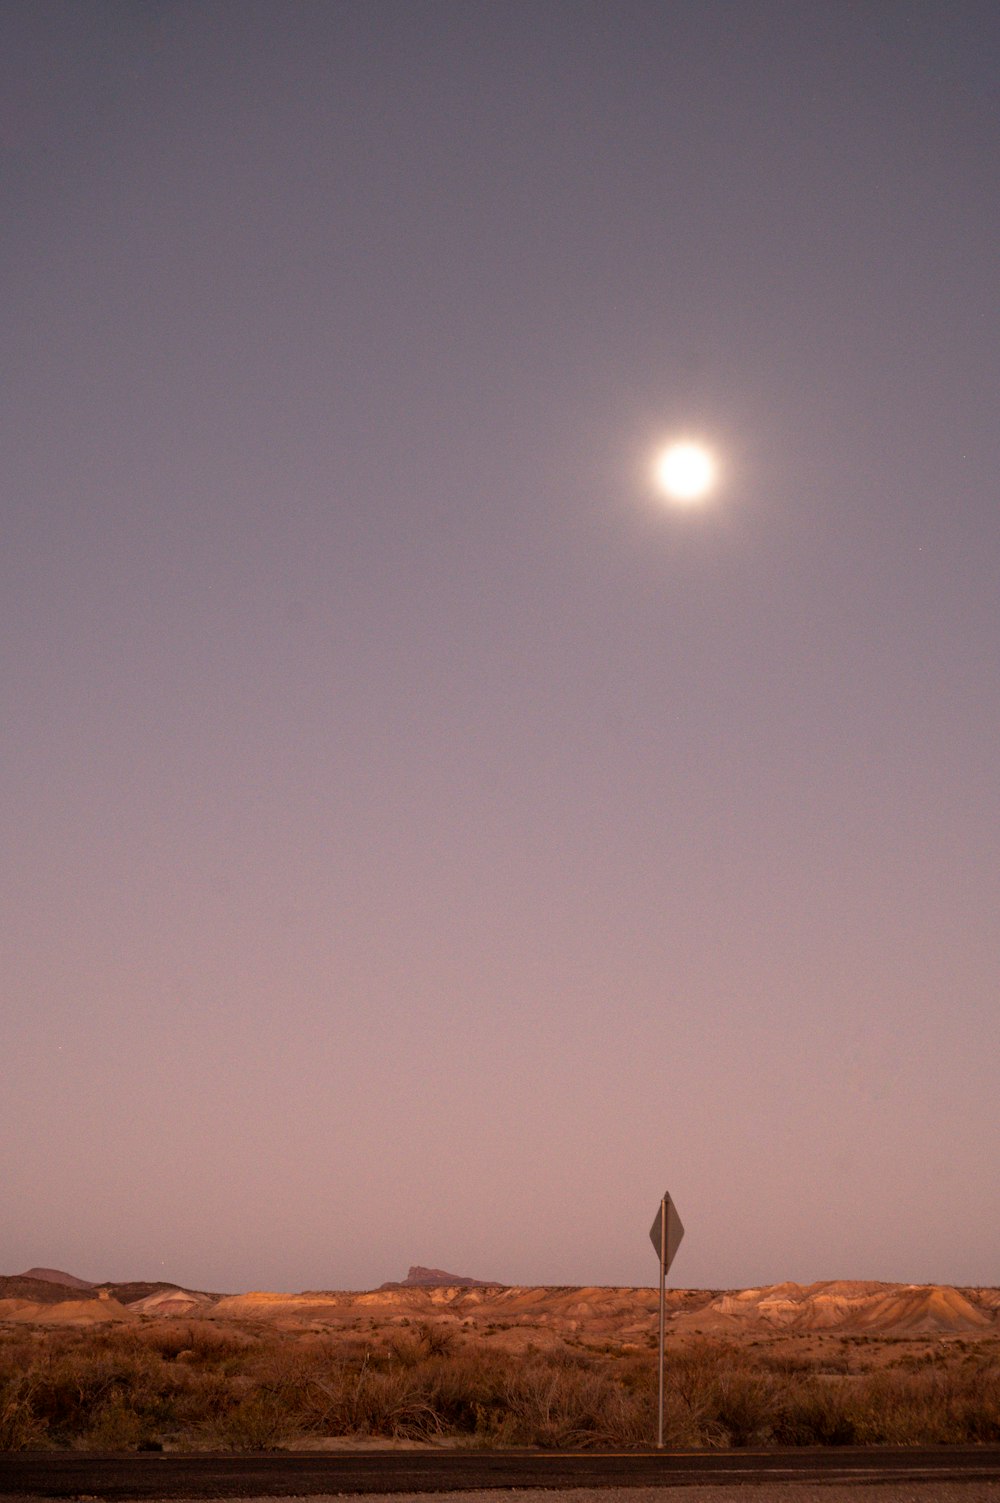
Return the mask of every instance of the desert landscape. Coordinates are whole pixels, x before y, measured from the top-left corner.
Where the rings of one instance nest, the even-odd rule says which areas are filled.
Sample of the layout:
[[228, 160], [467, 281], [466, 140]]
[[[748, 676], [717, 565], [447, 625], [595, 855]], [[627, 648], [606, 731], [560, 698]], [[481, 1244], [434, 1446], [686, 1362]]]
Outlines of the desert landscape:
[[[647, 1445], [655, 1425], [658, 1292], [647, 1288], [515, 1287], [414, 1265], [405, 1278], [373, 1290], [225, 1293], [191, 1290], [164, 1281], [93, 1283], [47, 1267], [0, 1278], [0, 1449], [70, 1446], [103, 1450], [323, 1448], [355, 1444], [452, 1444], [598, 1447]], [[1000, 1289], [831, 1280], [744, 1290], [668, 1290], [666, 1433], [672, 1446], [1000, 1442]]]

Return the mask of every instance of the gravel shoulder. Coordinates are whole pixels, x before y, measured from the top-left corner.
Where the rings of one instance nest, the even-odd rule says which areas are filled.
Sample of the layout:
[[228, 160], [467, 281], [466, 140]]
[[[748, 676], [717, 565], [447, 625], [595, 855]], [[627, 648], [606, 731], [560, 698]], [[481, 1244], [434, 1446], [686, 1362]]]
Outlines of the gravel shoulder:
[[[683, 1503], [1000, 1503], [1000, 1481], [971, 1478], [966, 1481], [869, 1482], [751, 1482], [711, 1485], [668, 1484], [683, 1487]], [[337, 1494], [311, 1495], [308, 1503], [501, 1503], [553, 1503], [553, 1491], [559, 1492], [559, 1503], [663, 1503], [664, 1487], [622, 1487], [618, 1488], [522, 1489], [486, 1489], [441, 1493]], [[0, 1492], [0, 1503], [65, 1503], [65, 1500]], [[240, 1503], [287, 1503], [287, 1499], [264, 1495], [240, 1500]], [[233, 1498], [205, 1499], [200, 1503], [233, 1503]], [[76, 1503], [96, 1503], [92, 1495], [81, 1495]], [[167, 1498], [149, 1503], [172, 1503]]]

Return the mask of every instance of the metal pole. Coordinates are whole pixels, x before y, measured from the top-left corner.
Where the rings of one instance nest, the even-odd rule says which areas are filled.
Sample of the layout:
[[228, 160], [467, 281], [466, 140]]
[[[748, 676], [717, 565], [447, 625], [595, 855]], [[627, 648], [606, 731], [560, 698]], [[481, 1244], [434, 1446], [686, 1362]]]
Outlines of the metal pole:
[[664, 1355], [665, 1333], [665, 1268], [666, 1246], [666, 1194], [661, 1201], [660, 1236], [660, 1284], [659, 1307], [659, 1353], [658, 1376], [658, 1448], [662, 1450], [664, 1442]]

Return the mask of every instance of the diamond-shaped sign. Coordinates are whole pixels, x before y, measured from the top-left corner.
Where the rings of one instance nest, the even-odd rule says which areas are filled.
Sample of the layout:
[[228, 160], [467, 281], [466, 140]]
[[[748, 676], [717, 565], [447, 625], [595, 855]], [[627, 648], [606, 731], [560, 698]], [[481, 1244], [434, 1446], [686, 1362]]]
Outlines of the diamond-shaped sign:
[[662, 1260], [664, 1272], [668, 1271], [677, 1251], [684, 1234], [684, 1229], [671, 1197], [667, 1192], [663, 1198], [667, 1214], [664, 1219], [662, 1208], [658, 1207], [655, 1219], [650, 1230], [650, 1237], [658, 1258], [661, 1256], [661, 1237], [664, 1220], [666, 1234]]

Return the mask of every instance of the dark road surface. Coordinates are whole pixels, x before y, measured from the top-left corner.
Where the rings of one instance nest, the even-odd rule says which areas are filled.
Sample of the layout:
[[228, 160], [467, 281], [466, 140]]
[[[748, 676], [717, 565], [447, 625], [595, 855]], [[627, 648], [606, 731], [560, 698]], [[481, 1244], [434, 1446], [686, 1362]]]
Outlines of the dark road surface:
[[156, 1498], [250, 1498], [355, 1493], [410, 1493], [513, 1488], [606, 1488], [778, 1482], [917, 1482], [1000, 1481], [1000, 1447], [870, 1449], [842, 1448], [820, 1450], [633, 1453], [562, 1453], [462, 1450], [296, 1453], [249, 1455], [105, 1455], [78, 1453], [9, 1453], [0, 1455], [0, 1495], [121, 1500]]

